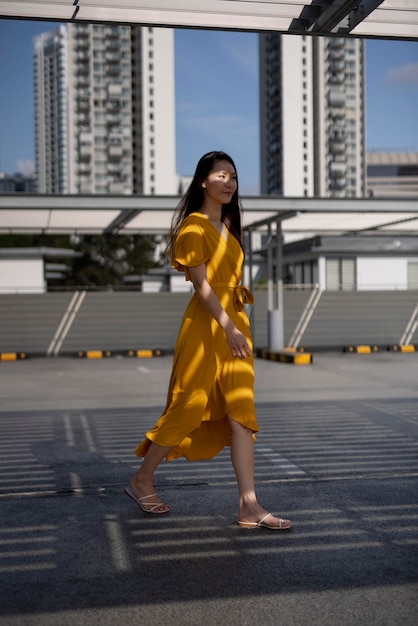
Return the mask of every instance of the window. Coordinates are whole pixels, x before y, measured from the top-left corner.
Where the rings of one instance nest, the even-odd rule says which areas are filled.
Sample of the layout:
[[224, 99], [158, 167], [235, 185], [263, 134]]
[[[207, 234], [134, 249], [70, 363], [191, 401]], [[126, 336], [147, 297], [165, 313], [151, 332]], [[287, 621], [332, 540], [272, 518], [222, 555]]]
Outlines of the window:
[[330, 290], [354, 290], [356, 287], [356, 270], [355, 259], [344, 259], [340, 258], [336, 259], [327, 258], [326, 261], [326, 288]]

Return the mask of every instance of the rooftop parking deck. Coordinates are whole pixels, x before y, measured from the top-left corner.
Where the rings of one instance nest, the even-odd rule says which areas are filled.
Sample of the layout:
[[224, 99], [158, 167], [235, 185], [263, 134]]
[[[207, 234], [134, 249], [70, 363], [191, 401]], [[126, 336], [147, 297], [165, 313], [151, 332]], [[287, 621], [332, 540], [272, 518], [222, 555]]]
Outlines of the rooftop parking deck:
[[259, 499], [274, 512], [290, 517], [295, 525], [290, 534], [243, 530], [236, 526], [236, 488], [227, 449], [210, 462], [193, 463], [177, 460], [159, 467], [155, 486], [171, 507], [170, 515], [156, 518], [144, 515], [122, 491], [137, 462], [132, 449], [162, 409], [171, 363], [170, 356], [147, 359], [111, 358], [97, 361], [78, 359], [33, 359], [0, 364], [1, 500], [0, 545], [0, 622], [4, 625], [142, 624], [212, 625], [222, 621], [229, 624], [356, 625], [384, 624], [413, 626], [418, 608], [418, 382], [418, 353], [320, 354], [308, 368], [256, 359], [256, 401], [260, 430], [256, 443], [256, 471]]

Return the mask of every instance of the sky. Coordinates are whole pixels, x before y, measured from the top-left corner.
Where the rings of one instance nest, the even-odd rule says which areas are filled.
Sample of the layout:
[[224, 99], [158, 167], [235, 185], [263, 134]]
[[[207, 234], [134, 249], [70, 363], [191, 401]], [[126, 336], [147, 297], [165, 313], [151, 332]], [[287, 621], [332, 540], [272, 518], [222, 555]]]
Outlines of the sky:
[[[256, 34], [225, 31], [200, 31], [189, 29], [177, 29], [175, 34], [176, 130], [176, 168], [179, 175], [192, 175], [197, 161], [203, 153], [215, 149], [225, 150], [235, 159], [239, 175], [241, 194], [257, 194], [259, 190], [258, 45]], [[366, 150], [418, 151], [418, 41], [366, 40]], [[15, 20], [0, 20], [0, 171], [10, 174], [16, 172], [31, 173], [34, 161], [32, 39], [35, 35], [55, 29], [56, 25], [49, 22], [35, 22]]]

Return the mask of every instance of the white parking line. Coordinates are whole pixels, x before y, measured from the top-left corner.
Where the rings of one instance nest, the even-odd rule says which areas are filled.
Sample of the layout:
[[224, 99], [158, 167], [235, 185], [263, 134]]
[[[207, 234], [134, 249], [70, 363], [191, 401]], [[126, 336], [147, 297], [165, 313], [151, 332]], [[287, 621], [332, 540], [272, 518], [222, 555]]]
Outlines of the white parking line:
[[63, 415], [64, 421], [64, 425], [66, 437], [66, 442], [69, 447], [71, 447], [75, 446], [74, 434], [72, 428], [71, 420], [69, 416], [67, 415]]
[[79, 475], [73, 472], [70, 472], [69, 477], [70, 475], [70, 479], [71, 487], [76, 491], [81, 491], [82, 487], [82, 484], [81, 479]]
[[82, 427], [85, 437], [88, 449], [91, 452], [96, 452], [96, 447], [93, 440], [93, 436], [87, 420], [87, 418], [84, 414], [80, 414], [80, 419]]
[[256, 447], [256, 453], [260, 453], [264, 457], [270, 462], [277, 465], [288, 474], [294, 476], [301, 476], [306, 475], [306, 473], [287, 459], [272, 449], [268, 448], [262, 448]]
[[123, 535], [120, 523], [119, 523], [117, 515], [111, 514], [105, 515], [105, 524], [108, 537], [112, 561], [115, 568], [120, 571], [127, 571], [131, 569], [131, 565], [127, 548], [123, 539]]

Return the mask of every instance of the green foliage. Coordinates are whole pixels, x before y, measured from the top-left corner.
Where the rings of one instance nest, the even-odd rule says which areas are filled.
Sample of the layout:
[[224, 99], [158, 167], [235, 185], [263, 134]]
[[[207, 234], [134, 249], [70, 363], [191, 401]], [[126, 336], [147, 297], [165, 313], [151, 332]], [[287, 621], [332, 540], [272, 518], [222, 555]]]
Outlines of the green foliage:
[[142, 236], [131, 236], [103, 235], [101, 236], [83, 236], [75, 247], [75, 250], [81, 252], [82, 256], [74, 260], [72, 275], [68, 284], [80, 286], [108, 286], [122, 285], [124, 276], [145, 274], [148, 269], [159, 266], [152, 259], [155, 243], [154, 238]]

